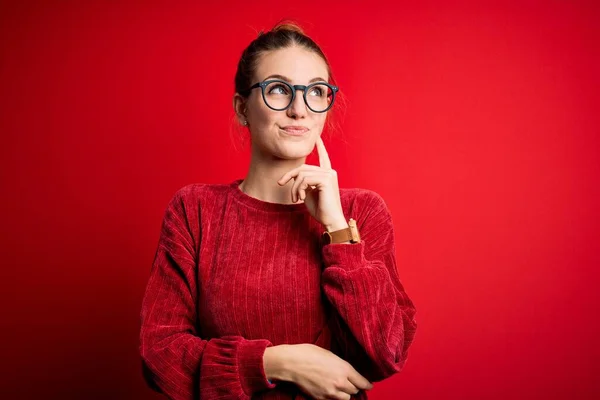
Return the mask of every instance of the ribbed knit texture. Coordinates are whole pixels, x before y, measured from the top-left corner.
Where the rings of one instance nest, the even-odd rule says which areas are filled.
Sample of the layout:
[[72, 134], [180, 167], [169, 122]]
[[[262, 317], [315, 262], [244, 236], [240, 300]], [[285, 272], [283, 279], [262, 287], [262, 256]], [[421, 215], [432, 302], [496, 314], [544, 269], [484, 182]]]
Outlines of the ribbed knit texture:
[[[363, 189], [339, 189], [344, 217], [356, 219], [362, 242], [357, 244], [320, 244], [324, 227], [310, 215], [304, 204], [282, 204], [265, 202], [245, 194], [238, 187], [242, 179], [223, 184], [190, 184], [177, 191], [166, 208], [158, 245], [143, 300], [141, 314], [140, 351], [148, 385], [172, 399], [277, 399], [308, 398], [292, 383], [267, 381], [263, 366], [265, 347], [282, 344], [312, 343], [330, 350], [350, 363], [355, 369], [373, 383], [399, 372], [403, 367], [416, 330], [415, 307], [404, 290], [397, 273], [392, 217], [384, 201], [375, 191]], [[354, 399], [366, 399], [366, 391], [361, 391]]]

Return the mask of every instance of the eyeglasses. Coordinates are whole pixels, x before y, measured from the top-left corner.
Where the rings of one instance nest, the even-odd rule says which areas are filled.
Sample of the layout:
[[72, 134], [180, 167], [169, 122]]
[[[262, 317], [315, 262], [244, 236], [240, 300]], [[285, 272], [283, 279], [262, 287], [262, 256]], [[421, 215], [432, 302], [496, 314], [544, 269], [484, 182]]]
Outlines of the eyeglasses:
[[276, 79], [256, 83], [246, 90], [247, 95], [252, 89], [260, 87], [262, 92], [262, 97], [266, 105], [270, 108], [276, 111], [283, 111], [289, 108], [295, 99], [297, 90], [302, 90], [304, 101], [310, 110], [316, 113], [321, 113], [330, 109], [334, 103], [336, 94], [339, 88], [328, 83], [322, 82], [317, 82], [307, 85], [292, 85], [285, 81]]

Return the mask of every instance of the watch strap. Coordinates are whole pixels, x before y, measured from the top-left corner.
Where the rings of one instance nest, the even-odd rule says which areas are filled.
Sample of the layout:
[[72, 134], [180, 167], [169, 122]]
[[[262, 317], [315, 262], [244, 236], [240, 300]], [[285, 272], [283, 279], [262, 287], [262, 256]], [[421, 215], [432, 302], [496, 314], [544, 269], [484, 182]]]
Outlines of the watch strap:
[[349, 241], [353, 240], [352, 239], [352, 234], [351, 229], [352, 228], [348, 227], [333, 232], [329, 232], [329, 233], [331, 237], [331, 243], [341, 243]]
[[351, 217], [348, 222], [348, 227], [338, 230], [331, 232], [324, 231], [323, 235], [323, 239], [326, 244], [343, 243], [345, 242], [358, 243], [360, 242], [360, 236], [356, 225], [356, 221]]

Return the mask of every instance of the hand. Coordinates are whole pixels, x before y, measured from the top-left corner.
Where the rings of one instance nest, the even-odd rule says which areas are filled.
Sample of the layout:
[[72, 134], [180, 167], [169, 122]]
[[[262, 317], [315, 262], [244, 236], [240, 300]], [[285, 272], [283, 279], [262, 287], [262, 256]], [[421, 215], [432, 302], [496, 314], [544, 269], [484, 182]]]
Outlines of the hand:
[[347, 362], [330, 351], [315, 345], [307, 343], [289, 346], [288, 355], [292, 368], [289, 372], [290, 381], [294, 382], [303, 392], [318, 400], [327, 399], [348, 400], [361, 389], [370, 390], [373, 386], [368, 380], [361, 375]]
[[317, 139], [316, 145], [319, 157], [319, 166], [304, 164], [284, 174], [278, 182], [279, 185], [283, 186], [293, 178], [294, 182], [291, 189], [291, 196], [294, 203], [303, 200], [312, 216], [330, 231], [341, 229], [348, 226], [342, 210], [337, 176], [337, 172], [331, 168], [331, 163], [320, 135]]

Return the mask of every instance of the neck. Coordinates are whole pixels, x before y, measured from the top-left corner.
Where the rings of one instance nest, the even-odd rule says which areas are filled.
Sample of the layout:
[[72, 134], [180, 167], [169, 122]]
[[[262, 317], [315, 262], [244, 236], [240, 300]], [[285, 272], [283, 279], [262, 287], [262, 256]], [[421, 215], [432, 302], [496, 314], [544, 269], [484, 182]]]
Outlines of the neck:
[[277, 182], [284, 174], [297, 167], [305, 163], [306, 157], [298, 159], [283, 159], [271, 156], [265, 157], [253, 152], [252, 155], [248, 173], [239, 187], [242, 191], [250, 196], [266, 202], [288, 204], [292, 204], [291, 189], [294, 183], [294, 179], [290, 179], [285, 185], [280, 186]]

